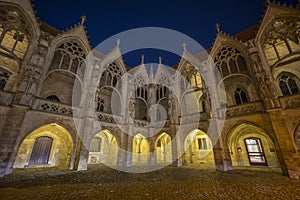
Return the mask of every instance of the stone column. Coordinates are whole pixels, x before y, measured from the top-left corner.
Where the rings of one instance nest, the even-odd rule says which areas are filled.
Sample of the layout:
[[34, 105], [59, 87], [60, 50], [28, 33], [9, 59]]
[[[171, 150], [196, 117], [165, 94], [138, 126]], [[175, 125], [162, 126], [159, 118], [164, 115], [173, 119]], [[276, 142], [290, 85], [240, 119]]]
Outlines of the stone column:
[[149, 143], [150, 152], [149, 153], [150, 157], [149, 155], [149, 159], [148, 163], [152, 164], [150, 165], [156, 164], [156, 157], [155, 152], [156, 154], [155, 149], [155, 142], [153, 137], [152, 137], [148, 139]]
[[218, 129], [218, 123], [219, 123], [217, 119], [213, 119], [209, 120], [209, 126], [208, 135], [212, 141], [212, 144], [214, 144], [213, 150], [215, 162], [215, 166], [217, 171], [225, 171], [232, 170], [232, 164], [231, 159], [228, 148], [224, 142], [221, 135], [218, 133], [220, 133]]

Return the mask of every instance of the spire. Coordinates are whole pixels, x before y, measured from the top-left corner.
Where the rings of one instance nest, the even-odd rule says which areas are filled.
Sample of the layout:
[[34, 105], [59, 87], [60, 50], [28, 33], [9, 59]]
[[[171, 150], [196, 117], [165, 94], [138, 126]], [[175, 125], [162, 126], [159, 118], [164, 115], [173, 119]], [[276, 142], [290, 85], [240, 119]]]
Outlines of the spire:
[[86, 21], [86, 16], [84, 15], [82, 16], [81, 17], [81, 25], [85, 25], [84, 24]]
[[162, 64], [162, 58], [163, 57], [159, 56], [159, 64]]
[[150, 68], [150, 81], [154, 80], [154, 75], [153, 66], [151, 63]]
[[117, 45], [116, 47], [119, 48], [120, 46], [120, 39], [119, 37], [116, 41]]
[[221, 24], [217, 23], [216, 22], [215, 27], [218, 33], [220, 33], [220, 25]]
[[141, 57], [141, 64], [144, 64], [144, 54], [142, 54]]
[[186, 47], [186, 43], [183, 43], [182, 45], [184, 53], [185, 52], [187, 51]]

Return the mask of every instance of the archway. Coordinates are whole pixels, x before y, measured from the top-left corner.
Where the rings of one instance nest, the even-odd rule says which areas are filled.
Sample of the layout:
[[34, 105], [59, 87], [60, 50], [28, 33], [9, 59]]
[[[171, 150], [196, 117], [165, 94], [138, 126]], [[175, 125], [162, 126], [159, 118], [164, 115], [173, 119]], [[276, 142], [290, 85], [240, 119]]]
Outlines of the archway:
[[149, 163], [150, 153], [150, 148], [148, 139], [141, 134], [138, 134], [133, 137], [132, 160], [132, 164], [147, 164]]
[[186, 137], [184, 142], [185, 158], [187, 165], [191, 165], [203, 168], [210, 168], [215, 169], [215, 165], [214, 158], [212, 141], [211, 140], [206, 133], [198, 129], [191, 131]]
[[171, 138], [167, 133], [163, 132], [158, 137], [155, 143], [156, 159], [156, 163], [172, 163], [172, 142]]
[[89, 155], [88, 164], [99, 164], [112, 165], [116, 165], [117, 161], [118, 147], [118, 142], [116, 138], [112, 133], [111, 131], [107, 130], [103, 130], [95, 135], [91, 140], [89, 148]]
[[263, 166], [275, 168], [280, 168], [280, 164], [279, 164], [274, 144], [272, 140], [266, 133], [263, 129], [260, 128], [253, 125], [247, 124], [241, 124], [233, 129], [230, 134], [228, 140], [227, 139], [230, 152], [233, 167], [247, 166], [248, 167]]
[[52, 167], [56, 167], [62, 169], [69, 169], [73, 148], [73, 142], [71, 137], [68, 131], [64, 128], [56, 123], [52, 123], [41, 127], [35, 130], [28, 135], [23, 141], [18, 150], [16, 160], [13, 167], [16, 168], [29, 168]]

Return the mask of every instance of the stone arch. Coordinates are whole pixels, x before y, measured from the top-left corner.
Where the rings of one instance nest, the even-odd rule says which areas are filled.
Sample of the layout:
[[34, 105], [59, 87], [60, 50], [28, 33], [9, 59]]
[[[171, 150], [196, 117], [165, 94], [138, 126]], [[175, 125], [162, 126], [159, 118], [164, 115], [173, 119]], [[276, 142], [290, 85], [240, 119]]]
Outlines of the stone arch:
[[168, 133], [164, 132], [163, 132], [156, 137], [155, 142], [155, 149], [156, 163], [172, 163], [172, 139], [170, 135]]
[[118, 164], [117, 163], [118, 152], [119, 146], [119, 142], [117, 138], [112, 131], [106, 129], [99, 132], [90, 139], [88, 148], [89, 152], [88, 164], [104, 164], [109, 166]]
[[[19, 142], [20, 145], [15, 145], [18, 149], [16, 158], [14, 164], [14, 168], [32, 168], [49, 167], [53, 167], [61, 169], [69, 169], [71, 165], [72, 154], [74, 149], [74, 144], [73, 139], [69, 131], [65, 128], [57, 123], [49, 123], [51, 124], [44, 125], [39, 127], [25, 135]], [[48, 157], [47, 163], [30, 163], [33, 153], [38, 154], [38, 156], [44, 156], [39, 150], [35, 148], [35, 143], [37, 139], [42, 137], [47, 137], [53, 140], [49, 154], [49, 159]]]
[[148, 164], [150, 161], [150, 141], [143, 135], [139, 133], [132, 138], [133, 142], [132, 147], [132, 163], [133, 165], [140, 164]]
[[[281, 168], [278, 160], [274, 138], [269, 135], [265, 130], [253, 124], [249, 123], [241, 123], [232, 127], [227, 135], [225, 140], [227, 145], [228, 145], [229, 151], [231, 158], [233, 167], [248, 166], [246, 167], [261, 165], [270, 167], [275, 168]], [[256, 150], [251, 150], [247, 144], [246, 139], [253, 139], [258, 140]], [[252, 151], [257, 151], [257, 155], [255, 152]]]
[[211, 168], [209, 169], [215, 168], [215, 163], [214, 159], [213, 146], [212, 142], [208, 135], [203, 131], [199, 129], [195, 129], [195, 130], [190, 131], [186, 136], [184, 140], [184, 149], [185, 163], [188, 165], [194, 165], [203, 168]]

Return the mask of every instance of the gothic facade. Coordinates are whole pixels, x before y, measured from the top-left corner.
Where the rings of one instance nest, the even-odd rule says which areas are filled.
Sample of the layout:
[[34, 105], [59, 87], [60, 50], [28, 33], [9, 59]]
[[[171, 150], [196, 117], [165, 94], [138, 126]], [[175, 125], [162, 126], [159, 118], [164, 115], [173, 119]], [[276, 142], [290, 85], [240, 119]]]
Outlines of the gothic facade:
[[[119, 44], [107, 54], [98, 52], [97, 58], [105, 63], [103, 70], [99, 69], [98, 84], [93, 87], [93, 95], [89, 94], [88, 85], [84, 79], [95, 78], [87, 66], [81, 70], [86, 58], [92, 49], [89, 43], [84, 25], [85, 18], [73, 27], [65, 31], [60, 31], [39, 20], [35, 15], [32, 4], [29, 0], [0, 0], [0, 9], [0, 172], [2, 176], [16, 170], [28, 170], [38, 168], [44, 170], [83, 170], [103, 164], [122, 167], [172, 164], [176, 166], [195, 166], [205, 169], [209, 168], [225, 171], [240, 167], [266, 170], [277, 169], [289, 177], [300, 178], [300, 13], [299, 6], [292, 7], [271, 3], [267, 4], [261, 23], [233, 36], [223, 33], [218, 26], [215, 41], [208, 51], [215, 64], [206, 70], [213, 73], [218, 72], [221, 78], [213, 80], [217, 89], [221, 81], [225, 89], [224, 98], [216, 102], [211, 96], [207, 81], [203, 79], [202, 71], [197, 70], [196, 65], [204, 66], [201, 54], [193, 55], [184, 46], [181, 61], [173, 68], [166, 68], [160, 61], [156, 70], [148, 69], [142, 60], [141, 65], [131, 68], [125, 65], [120, 53]], [[196, 97], [196, 108], [184, 100], [180, 103], [171, 90], [178, 74], [185, 79], [178, 89], [180, 99], [186, 99], [192, 92]], [[78, 110], [82, 110], [83, 105], [87, 105], [83, 120], [79, 120], [80, 127], [75, 124], [74, 116]], [[132, 82], [119, 82], [125, 74], [131, 78]], [[77, 98], [73, 97], [76, 83], [77, 93], [82, 94]], [[218, 124], [221, 117], [224, 121], [220, 130]], [[101, 124], [101, 129], [94, 125], [96, 121]], [[214, 132], [220, 132], [219, 136], [214, 138]], [[78, 70], [83, 71], [80, 76]]]

